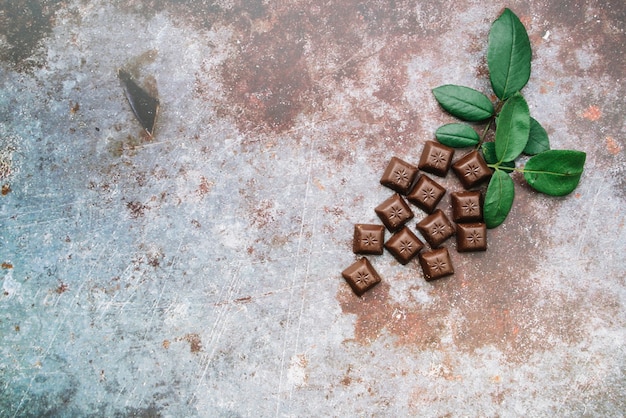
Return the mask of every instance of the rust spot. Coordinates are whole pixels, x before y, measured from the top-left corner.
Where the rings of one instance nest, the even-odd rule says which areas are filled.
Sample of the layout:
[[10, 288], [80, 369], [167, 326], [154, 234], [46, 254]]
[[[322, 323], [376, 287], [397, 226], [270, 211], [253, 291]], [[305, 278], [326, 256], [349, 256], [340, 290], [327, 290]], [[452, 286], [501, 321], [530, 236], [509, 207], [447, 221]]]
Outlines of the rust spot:
[[4, 197], [5, 196], [12, 191], [12, 190], [9, 184], [4, 184], [3, 186], [2, 184], [1, 193]]
[[222, 76], [228, 89], [228, 94], [236, 109], [235, 117], [241, 130], [246, 131], [262, 128], [271, 132], [282, 132], [292, 127], [298, 114], [306, 110], [312, 92], [313, 84], [307, 68], [304, 53], [306, 22], [298, 13], [292, 12], [280, 17], [269, 31], [253, 35], [250, 41], [243, 46], [238, 55], [227, 60], [222, 68]]
[[69, 290], [69, 286], [66, 284], [62, 282], [61, 282], [57, 288], [56, 287], [55, 291], [57, 294], [61, 294]]
[[12, 269], [13, 267], [13, 265], [11, 263], [7, 262], [3, 262], [1, 265], [2, 268], [5, 269]]
[[166, 339], [167, 340], [163, 340], [162, 345], [164, 349], [169, 349], [170, 345], [170, 341]]
[[248, 296], [244, 297], [238, 298], [233, 301], [236, 303], [247, 303], [251, 301], [252, 299], [252, 297], [251, 296]]
[[200, 181], [200, 183], [196, 192], [198, 196], [203, 197], [207, 195], [210, 191], [212, 188], [214, 184], [213, 182], [209, 182], [204, 176], [201, 176]]
[[606, 138], [606, 147], [609, 153], [613, 155], [617, 155], [622, 151], [622, 147], [621, 146], [614, 138], [610, 136]]
[[80, 107], [79, 103], [74, 103], [70, 101], [70, 105], [69, 103], [70, 109], [70, 113], [74, 114], [78, 112], [80, 108]]
[[197, 353], [201, 351], [202, 349], [202, 343], [198, 334], [186, 334], [184, 338], [184, 340], [188, 342], [190, 345], [190, 351], [193, 353]]
[[136, 219], [140, 217], [144, 216], [144, 212], [147, 207], [148, 206], [146, 206], [140, 202], [136, 201], [132, 201], [127, 204], [127, 207], [130, 212], [131, 217]]
[[591, 105], [586, 109], [582, 115], [582, 117], [586, 119], [591, 121], [595, 121], [599, 120], [602, 116], [602, 113], [598, 106]]

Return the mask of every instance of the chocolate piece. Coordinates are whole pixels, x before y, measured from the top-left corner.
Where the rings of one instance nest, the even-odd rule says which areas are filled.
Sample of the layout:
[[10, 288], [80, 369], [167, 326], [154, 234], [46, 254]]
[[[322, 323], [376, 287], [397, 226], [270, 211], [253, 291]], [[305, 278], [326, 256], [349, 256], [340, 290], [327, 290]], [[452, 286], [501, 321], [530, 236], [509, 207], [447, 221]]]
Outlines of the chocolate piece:
[[380, 282], [381, 278], [372, 266], [367, 258], [363, 257], [354, 263], [342, 272], [342, 276], [349, 284], [355, 293], [360, 296]]
[[396, 231], [405, 224], [408, 220], [412, 219], [414, 215], [409, 206], [399, 194], [395, 194], [375, 208], [375, 211], [385, 226], [392, 232]]
[[357, 254], [372, 254], [379, 255], [383, 254], [384, 233], [385, 229], [383, 225], [361, 224], [355, 224], [354, 231], [353, 248], [353, 252]]
[[411, 188], [417, 175], [418, 171], [417, 167], [414, 166], [396, 157], [392, 157], [380, 181], [381, 184], [399, 193], [406, 195]]
[[483, 220], [482, 207], [482, 199], [480, 191], [466, 191], [462, 192], [455, 192], [451, 194], [452, 217], [454, 221], [458, 223], [469, 222], [479, 222]]
[[391, 237], [384, 245], [395, 258], [403, 265], [408, 263], [425, 245], [405, 226]]
[[433, 141], [426, 141], [418, 166], [419, 169], [438, 176], [445, 177], [451, 165], [454, 152], [454, 149]]
[[419, 253], [419, 261], [423, 271], [425, 280], [429, 281], [453, 274], [454, 270], [447, 248], [443, 248], [425, 252]]
[[454, 227], [445, 214], [440, 209], [436, 209], [433, 213], [422, 220], [417, 224], [417, 228], [422, 234], [428, 243], [434, 248], [439, 246], [447, 239], [454, 234]]
[[419, 207], [421, 209], [430, 214], [435, 208], [446, 192], [446, 189], [426, 175], [421, 175], [417, 182], [411, 191], [407, 196], [407, 200]]
[[472, 151], [460, 159], [451, 166], [453, 170], [465, 188], [468, 189], [473, 187], [487, 180], [491, 177], [492, 173], [491, 169], [487, 165], [481, 154], [476, 151]]
[[457, 224], [457, 250], [460, 252], [481, 251], [485, 251], [487, 248], [486, 232], [487, 234], [486, 225], [483, 223], [470, 223], [466, 224]]

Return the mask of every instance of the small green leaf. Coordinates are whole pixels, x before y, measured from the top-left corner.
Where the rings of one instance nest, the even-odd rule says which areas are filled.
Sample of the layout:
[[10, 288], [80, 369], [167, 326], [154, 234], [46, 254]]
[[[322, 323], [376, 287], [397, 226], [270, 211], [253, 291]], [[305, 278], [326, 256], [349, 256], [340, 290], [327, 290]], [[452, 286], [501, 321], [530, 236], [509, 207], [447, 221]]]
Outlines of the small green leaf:
[[529, 155], [535, 155], [550, 149], [548, 135], [544, 128], [540, 125], [538, 121], [531, 117], [530, 120], [530, 129], [529, 138], [525, 148], [524, 147], [523, 153]]
[[[496, 156], [495, 147], [495, 142], [487, 142], [482, 144], [482, 148], [483, 156], [487, 164], [496, 164], [498, 161]], [[512, 172], [516, 166], [514, 161], [509, 161], [507, 162], [503, 162], [497, 167], [507, 172]]]
[[479, 143], [480, 138], [477, 132], [468, 125], [456, 123], [452, 123], [441, 126], [435, 133], [437, 140], [441, 143], [450, 147], [457, 148], [464, 148], [474, 146]]
[[487, 228], [494, 228], [501, 224], [506, 218], [511, 209], [514, 198], [514, 184], [510, 176], [506, 173], [496, 168], [493, 174], [490, 181], [486, 192], [483, 209], [483, 215]]
[[444, 109], [457, 118], [468, 121], [481, 121], [487, 119], [493, 115], [494, 111], [493, 105], [487, 96], [477, 90], [462, 86], [454, 85], [442, 85], [432, 90], [436, 99]]
[[510, 9], [505, 9], [501, 16], [493, 23], [490, 29], [487, 56], [487, 61], [493, 90], [500, 99], [504, 100], [511, 96], [524, 87], [530, 78], [531, 54], [531, 45], [525, 28], [516, 15]]
[[570, 193], [576, 188], [580, 180], [583, 170], [586, 157], [586, 153], [573, 150], [548, 150], [534, 156], [529, 159], [524, 168], [524, 176], [529, 185], [538, 191], [549, 195], [558, 196], [562, 196]]
[[495, 138], [495, 148], [497, 157], [499, 162], [503, 162], [512, 161], [520, 155], [528, 142], [530, 129], [530, 116], [528, 106], [522, 94], [516, 93], [505, 102], [499, 115]]

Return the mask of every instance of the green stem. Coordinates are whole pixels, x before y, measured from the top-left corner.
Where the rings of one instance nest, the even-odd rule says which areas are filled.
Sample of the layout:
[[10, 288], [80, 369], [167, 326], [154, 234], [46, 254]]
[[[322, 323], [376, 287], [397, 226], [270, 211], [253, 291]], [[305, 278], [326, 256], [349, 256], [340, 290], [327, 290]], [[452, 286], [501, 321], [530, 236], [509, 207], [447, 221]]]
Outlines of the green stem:
[[494, 112], [494, 116], [492, 116], [489, 120], [482, 133], [480, 137], [479, 143], [476, 145], [475, 149], [477, 150], [481, 147], [484, 142], [486, 138], [486, 136], [492, 124], [495, 120], [496, 115], [499, 113], [504, 103], [504, 101], [498, 101], [496, 104]]

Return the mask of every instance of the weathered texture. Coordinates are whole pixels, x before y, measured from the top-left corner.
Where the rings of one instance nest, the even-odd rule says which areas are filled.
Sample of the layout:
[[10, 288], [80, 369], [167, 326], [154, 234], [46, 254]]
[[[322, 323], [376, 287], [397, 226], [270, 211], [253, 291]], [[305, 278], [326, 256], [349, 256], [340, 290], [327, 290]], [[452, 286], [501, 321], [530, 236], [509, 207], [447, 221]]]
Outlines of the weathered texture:
[[[576, 192], [561, 199], [538, 195], [515, 174], [516, 200], [506, 223], [489, 232], [487, 252], [457, 254], [453, 240], [446, 241], [456, 270], [452, 277], [425, 283], [416, 258], [403, 267], [389, 253], [369, 258], [384, 281], [359, 299], [340, 275], [355, 260], [351, 243], [354, 223], [379, 223], [373, 209], [393, 193], [378, 183], [392, 155], [416, 165], [423, 147], [439, 125], [453, 120], [437, 106], [430, 89], [449, 82], [489, 91], [485, 46], [490, 25], [505, 6], [472, 1], [385, 2], [140, 1], [110, 5], [107, 1], [0, 2], [0, 389], [0, 416], [622, 416], [626, 407], [624, 333], [626, 322], [625, 142], [623, 65], [625, 6], [620, 1], [518, 2], [507, 4], [526, 24], [533, 48], [532, 75], [524, 93], [534, 117], [548, 130], [553, 148], [587, 151], [586, 171]], [[154, 139], [144, 134], [129, 108], [115, 73], [124, 66], [150, 91], [158, 91], [161, 108]], [[437, 180], [450, 191], [462, 190], [454, 174]], [[416, 208], [410, 228], [426, 215]], [[448, 193], [439, 205], [450, 215]]]

